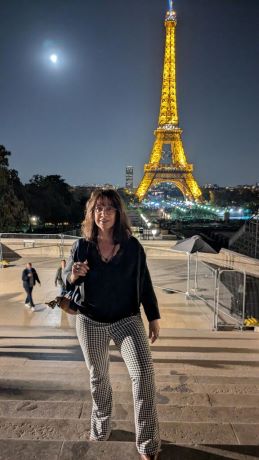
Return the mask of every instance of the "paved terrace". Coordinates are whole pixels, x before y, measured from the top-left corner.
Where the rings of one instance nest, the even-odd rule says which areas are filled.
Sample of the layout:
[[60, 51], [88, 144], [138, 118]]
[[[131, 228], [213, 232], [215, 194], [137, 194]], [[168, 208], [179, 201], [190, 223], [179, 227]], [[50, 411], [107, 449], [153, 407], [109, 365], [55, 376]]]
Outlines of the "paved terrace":
[[[90, 412], [91, 408], [88, 375], [74, 329], [74, 320], [59, 310], [51, 310], [43, 304], [55, 295], [54, 277], [58, 262], [58, 257], [43, 257], [33, 253], [0, 271], [0, 365], [0, 460], [30, 459], [68, 460], [95, 459], [134, 460], [138, 458], [134, 441], [134, 424], [131, 387], [127, 371], [116, 348], [111, 343], [111, 375], [114, 392], [113, 432], [110, 441], [102, 443], [92, 443], [88, 441]], [[184, 289], [186, 284], [180, 271], [177, 277], [177, 265], [182, 263], [182, 258], [174, 255], [172, 259], [162, 251], [149, 248], [147, 252], [149, 265], [158, 297], [162, 315], [160, 339], [151, 347], [156, 371], [158, 409], [162, 441], [161, 460], [187, 460], [254, 459], [259, 458], [259, 335], [254, 332], [212, 332], [213, 311], [201, 301], [186, 298], [184, 294], [168, 294], [159, 287], [177, 283]], [[34, 290], [36, 312], [30, 312], [23, 306], [24, 296], [20, 280], [21, 272], [28, 256], [39, 273], [42, 285]], [[170, 259], [174, 270], [171, 274]], [[168, 242], [159, 245], [166, 248]]]

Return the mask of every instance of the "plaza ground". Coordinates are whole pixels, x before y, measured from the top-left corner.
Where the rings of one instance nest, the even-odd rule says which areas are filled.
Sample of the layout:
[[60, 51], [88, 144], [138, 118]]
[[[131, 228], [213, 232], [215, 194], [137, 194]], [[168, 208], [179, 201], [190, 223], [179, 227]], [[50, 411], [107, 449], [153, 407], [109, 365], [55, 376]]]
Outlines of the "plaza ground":
[[[114, 394], [113, 429], [110, 441], [102, 443], [88, 442], [91, 403], [88, 374], [74, 329], [74, 318], [65, 314], [58, 309], [51, 310], [44, 304], [56, 294], [54, 279], [59, 258], [29, 257], [41, 278], [41, 286], [34, 289], [35, 312], [29, 311], [24, 305], [24, 294], [21, 282], [21, 273], [27, 258], [20, 259], [8, 268], [0, 271], [0, 315], [1, 323], [0, 364], [0, 460], [23, 459], [75, 460], [90, 459], [122, 460], [138, 458], [134, 440], [134, 422], [131, 385], [126, 368], [115, 346], [111, 343], [110, 349], [111, 363], [111, 376]], [[180, 270], [182, 258], [168, 259], [165, 254], [149, 250], [148, 262], [161, 309], [161, 338], [151, 347], [156, 373], [157, 397], [162, 443], [161, 460], [187, 460], [254, 459], [259, 457], [259, 335], [252, 331], [233, 331], [223, 332], [213, 331], [213, 310], [202, 301], [186, 297], [184, 291], [186, 285]], [[182, 293], [167, 294], [163, 287], [181, 287]]]

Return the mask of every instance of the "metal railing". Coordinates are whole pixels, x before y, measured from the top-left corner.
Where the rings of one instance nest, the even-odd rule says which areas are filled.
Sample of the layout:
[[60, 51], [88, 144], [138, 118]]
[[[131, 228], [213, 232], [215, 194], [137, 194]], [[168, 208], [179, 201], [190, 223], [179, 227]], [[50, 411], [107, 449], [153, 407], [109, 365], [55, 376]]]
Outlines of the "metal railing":
[[[155, 283], [156, 287], [160, 288], [169, 293], [174, 292], [180, 293], [190, 298], [196, 298], [204, 302], [210, 307], [213, 312], [212, 328], [217, 329], [226, 327], [243, 328], [245, 324], [245, 319], [251, 317], [259, 319], [259, 277], [248, 275], [245, 271], [228, 268], [222, 268], [219, 262], [218, 266], [214, 258], [213, 263], [204, 260], [204, 255], [197, 253], [192, 254], [188, 253], [175, 253], [176, 259], [168, 259], [166, 262], [163, 277]], [[173, 250], [169, 250], [170, 254], [172, 255]]]
[[61, 259], [66, 256], [66, 249], [70, 248], [69, 242], [79, 238], [78, 236], [59, 233], [61, 234], [38, 234], [16, 233], [0, 233], [0, 268], [3, 268], [5, 262], [13, 263], [22, 258], [22, 257], [35, 256], [49, 257], [51, 253], [55, 252], [55, 256]]
[[0, 233], [0, 239], [24, 239], [31, 240], [35, 239], [39, 240], [50, 239], [58, 239], [56, 240], [65, 239], [72, 239], [77, 238], [79, 237], [75, 235], [72, 233], [67, 234], [69, 233], [50, 234], [46, 234], [26, 233]]
[[213, 329], [215, 326], [215, 316], [217, 296], [216, 293], [218, 273], [218, 268], [204, 261], [199, 258], [199, 252], [194, 254], [190, 254], [190, 258], [192, 262], [190, 263], [191, 273], [190, 271], [189, 291], [189, 295], [197, 298], [203, 301], [212, 309], [214, 313], [213, 324]]
[[241, 330], [244, 325], [244, 321], [247, 314], [246, 303], [246, 273], [241, 271], [235, 270], [219, 269], [218, 274], [216, 292], [217, 290], [217, 301], [214, 315], [215, 321], [214, 327], [217, 329], [222, 326], [235, 323]]

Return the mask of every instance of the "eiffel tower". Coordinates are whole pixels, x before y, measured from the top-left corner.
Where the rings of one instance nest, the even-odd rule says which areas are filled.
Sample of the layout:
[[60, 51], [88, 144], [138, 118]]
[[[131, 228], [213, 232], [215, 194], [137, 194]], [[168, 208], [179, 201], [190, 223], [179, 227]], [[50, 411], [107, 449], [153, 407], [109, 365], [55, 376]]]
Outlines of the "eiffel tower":
[[[176, 73], [175, 50], [175, 31], [177, 23], [176, 13], [173, 8], [173, 1], [169, 0], [169, 11], [167, 11], [165, 20], [166, 36], [162, 91], [158, 127], [154, 132], [155, 140], [152, 151], [150, 155], [149, 163], [144, 165], [144, 175], [136, 191], [137, 198], [142, 201], [150, 188], [155, 185], [164, 182], [172, 183], [181, 191], [184, 196], [190, 200], [200, 200], [202, 197], [201, 191], [193, 176], [193, 165], [187, 162], [181, 136], [182, 131], [179, 127], [176, 92]], [[166, 163], [166, 156], [168, 161]]]

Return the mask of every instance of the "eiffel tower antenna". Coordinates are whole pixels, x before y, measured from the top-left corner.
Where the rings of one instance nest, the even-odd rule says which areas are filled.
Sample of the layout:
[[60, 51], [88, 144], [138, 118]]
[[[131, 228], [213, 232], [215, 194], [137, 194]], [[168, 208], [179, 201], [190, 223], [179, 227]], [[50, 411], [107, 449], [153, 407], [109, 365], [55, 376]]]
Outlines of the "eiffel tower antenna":
[[173, 10], [173, 0], [169, 0], [169, 11], [172, 12]]

